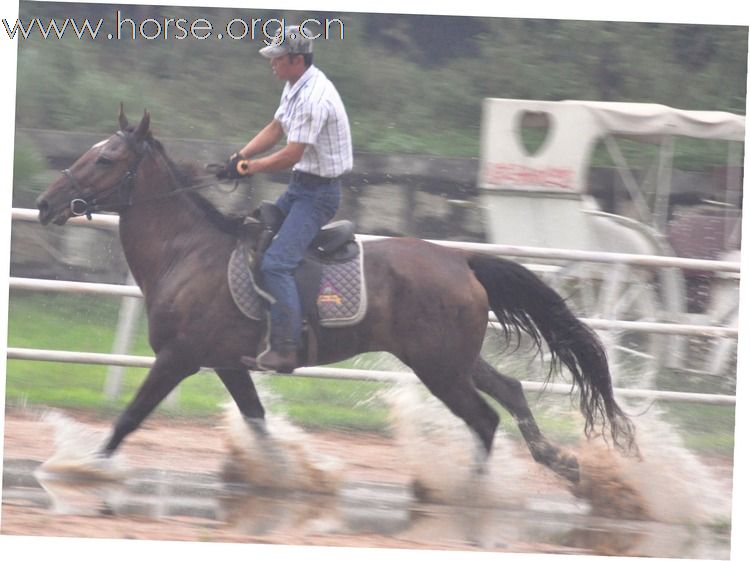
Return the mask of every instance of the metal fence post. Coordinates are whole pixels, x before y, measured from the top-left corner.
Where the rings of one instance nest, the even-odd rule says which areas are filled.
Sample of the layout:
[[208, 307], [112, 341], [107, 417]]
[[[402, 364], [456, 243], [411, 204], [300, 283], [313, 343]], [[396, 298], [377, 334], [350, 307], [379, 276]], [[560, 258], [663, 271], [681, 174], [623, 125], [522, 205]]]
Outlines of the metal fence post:
[[[119, 312], [114, 343], [112, 349], [112, 354], [128, 354], [131, 349], [135, 335], [142, 305], [141, 299], [130, 297], [123, 297]], [[108, 369], [104, 386], [104, 393], [107, 400], [113, 401], [120, 395], [125, 368], [121, 366], [112, 366]], [[132, 276], [129, 272], [126, 284], [136, 285]]]

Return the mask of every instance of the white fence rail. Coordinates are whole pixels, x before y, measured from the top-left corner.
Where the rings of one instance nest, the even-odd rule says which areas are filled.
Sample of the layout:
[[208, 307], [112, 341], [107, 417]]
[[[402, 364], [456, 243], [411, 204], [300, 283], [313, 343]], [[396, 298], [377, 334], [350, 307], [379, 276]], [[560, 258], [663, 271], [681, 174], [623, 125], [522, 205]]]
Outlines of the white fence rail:
[[[700, 325], [689, 325], [618, 320], [610, 320], [594, 318], [579, 318], [585, 323], [594, 329], [619, 331], [624, 330], [654, 333], [703, 337], [738, 338], [738, 328]], [[51, 291], [67, 293], [105, 295], [124, 297], [143, 297], [140, 289], [136, 286], [70, 281], [63, 281], [10, 277], [9, 282], [9, 288], [33, 291]], [[496, 321], [494, 314], [490, 314], [490, 321]]]
[[[647, 267], [666, 267], [740, 274], [740, 263], [731, 261], [715, 261], [670, 257], [542, 248], [430, 240], [441, 245], [512, 257], [581, 261]], [[47, 361], [149, 368], [154, 358], [130, 355], [90, 353], [36, 349], [8, 348], [7, 359]], [[626, 330], [690, 336], [738, 338], [737, 328], [697, 325], [684, 325], [650, 322], [625, 321], [581, 318], [592, 328], [604, 330]], [[124, 297], [142, 297], [140, 290], [134, 286], [21, 278], [11, 278], [9, 284], [11, 289], [105, 295]], [[315, 367], [296, 369], [294, 376], [384, 381], [390, 382], [416, 379], [411, 373]], [[735, 396], [631, 389], [615, 389], [616, 393], [624, 397], [636, 397], [675, 401], [733, 405]], [[95, 215], [91, 221], [81, 218], [72, 219], [70, 223], [116, 228], [119, 222], [117, 216]], [[522, 382], [524, 388], [533, 391], [545, 390], [556, 393], [570, 393], [569, 385]], [[13, 209], [13, 220], [37, 221], [37, 211], [29, 209]], [[358, 235], [363, 241], [382, 238], [377, 236]], [[490, 314], [490, 320], [496, 319]]]
[[[732, 273], [740, 273], [740, 263], [733, 261], [719, 261], [662, 256], [630, 254], [519, 246], [437, 240], [427, 240], [440, 245], [509, 257], [578, 261], [614, 264], [622, 264], [645, 267], [674, 267], [686, 270], [695, 270]], [[91, 221], [81, 217], [71, 219], [69, 223], [117, 228], [119, 221], [118, 216], [104, 215], [93, 215]], [[38, 221], [37, 210], [28, 209], [13, 209], [12, 216], [13, 220]], [[357, 237], [363, 241], [379, 239], [383, 236], [359, 235]]]
[[[155, 362], [153, 357], [127, 355], [117, 355], [101, 353], [90, 353], [33, 349], [9, 348], [7, 357], [11, 359], [87, 364], [111, 365], [148, 368]], [[401, 382], [418, 381], [411, 372], [404, 372], [322, 367], [304, 367], [295, 370], [292, 376], [334, 379], [363, 380], [385, 382]], [[655, 399], [664, 401], [705, 403], [721, 405], [735, 405], [735, 396], [711, 394], [629, 389], [615, 388], [616, 395], [624, 397]], [[523, 388], [532, 391], [542, 391], [559, 394], [570, 394], [571, 385], [522, 381]]]

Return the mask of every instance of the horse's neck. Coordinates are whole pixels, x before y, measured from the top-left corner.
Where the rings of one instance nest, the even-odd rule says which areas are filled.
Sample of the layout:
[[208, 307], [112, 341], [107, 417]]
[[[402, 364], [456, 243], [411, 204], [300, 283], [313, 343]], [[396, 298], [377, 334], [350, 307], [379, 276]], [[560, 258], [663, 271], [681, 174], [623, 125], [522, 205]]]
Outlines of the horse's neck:
[[127, 262], [136, 281], [143, 291], [147, 293], [158, 284], [160, 278], [171, 265], [191, 250], [188, 244], [182, 243], [188, 239], [199, 241], [203, 234], [201, 230], [206, 228], [206, 238], [211, 238], [209, 226], [203, 221], [197, 220], [194, 205], [183, 195], [174, 193], [174, 178], [165, 163], [157, 153], [144, 158], [137, 172], [132, 195], [132, 205], [120, 213], [120, 237]]

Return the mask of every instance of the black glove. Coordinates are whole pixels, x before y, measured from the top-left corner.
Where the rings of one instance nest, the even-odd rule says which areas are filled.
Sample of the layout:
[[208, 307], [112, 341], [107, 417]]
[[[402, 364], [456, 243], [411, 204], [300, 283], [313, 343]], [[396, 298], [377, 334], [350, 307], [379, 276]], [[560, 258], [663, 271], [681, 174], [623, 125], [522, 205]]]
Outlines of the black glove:
[[234, 153], [226, 162], [223, 168], [219, 170], [216, 174], [217, 179], [223, 180], [230, 179], [238, 179], [242, 176], [238, 173], [237, 168], [237, 163], [243, 159], [238, 153]]

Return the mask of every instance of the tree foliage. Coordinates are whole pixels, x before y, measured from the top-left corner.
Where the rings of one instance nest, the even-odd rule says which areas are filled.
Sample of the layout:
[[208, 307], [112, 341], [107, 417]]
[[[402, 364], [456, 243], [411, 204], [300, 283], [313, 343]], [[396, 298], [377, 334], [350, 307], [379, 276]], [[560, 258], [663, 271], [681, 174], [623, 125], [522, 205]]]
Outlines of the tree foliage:
[[[356, 150], [477, 156], [482, 98], [500, 97], [548, 100], [579, 99], [662, 103], [686, 109], [745, 111], [748, 40], [747, 27], [579, 21], [310, 12], [146, 6], [119, 6], [125, 16], [140, 22], [146, 18], [206, 18], [218, 26], [233, 18], [282, 18], [295, 24], [307, 17], [339, 18], [345, 23], [345, 39], [316, 41], [315, 63], [335, 82], [349, 111]], [[62, 39], [42, 39], [37, 35], [19, 42], [17, 116], [20, 127], [109, 132], [113, 129], [118, 103], [122, 99], [133, 115], [146, 106], [152, 112], [157, 133], [167, 136], [245, 141], [273, 116], [282, 86], [274, 79], [265, 60], [257, 54], [263, 37], [253, 40], [106, 40], [81, 40], [69, 33]], [[111, 27], [117, 7], [97, 4], [65, 4], [21, 2], [21, 18], [104, 18]]]

